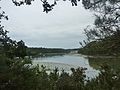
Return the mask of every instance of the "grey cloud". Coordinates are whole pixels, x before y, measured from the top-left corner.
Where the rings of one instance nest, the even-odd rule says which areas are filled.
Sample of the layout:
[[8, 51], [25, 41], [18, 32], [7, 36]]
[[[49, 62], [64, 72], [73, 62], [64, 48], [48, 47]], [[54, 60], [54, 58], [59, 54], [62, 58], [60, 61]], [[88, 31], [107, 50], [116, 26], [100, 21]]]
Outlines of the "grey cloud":
[[79, 43], [78, 42], [83, 40], [85, 37], [83, 33], [83, 29], [88, 25], [93, 23], [94, 18], [92, 14], [84, 9], [82, 6], [81, 2], [79, 3], [80, 5], [76, 7], [72, 7], [71, 4], [71, 3], [60, 1], [56, 7], [50, 13], [46, 14], [42, 12], [42, 6], [39, 1], [36, 0], [31, 6], [25, 6], [17, 7], [12, 4], [11, 0], [9, 0], [11, 2], [8, 2], [8, 0], [3, 0], [1, 2], [2, 9], [3, 8], [9, 16], [10, 17], [9, 21], [5, 22], [7, 21], [3, 22], [3, 23], [8, 30], [10, 31], [10, 37], [17, 40], [24, 40], [28, 46], [37, 46], [42, 47], [40, 46], [47, 47], [55, 47], [70, 48], [74, 48], [79, 47]]

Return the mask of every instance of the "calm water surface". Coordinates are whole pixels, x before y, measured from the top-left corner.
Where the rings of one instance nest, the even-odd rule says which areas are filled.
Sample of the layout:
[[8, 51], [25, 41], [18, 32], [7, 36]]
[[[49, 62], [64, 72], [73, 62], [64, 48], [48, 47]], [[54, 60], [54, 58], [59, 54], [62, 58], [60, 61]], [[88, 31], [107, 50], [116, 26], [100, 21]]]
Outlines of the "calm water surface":
[[82, 55], [76, 54], [69, 54], [67, 55], [58, 56], [46, 57], [42, 57], [34, 58], [33, 60], [33, 64], [36, 65], [37, 65], [37, 64], [46, 66], [47, 69], [52, 70], [56, 67], [59, 67], [57, 68], [61, 71], [63, 69], [67, 72], [71, 73], [70, 68], [74, 68], [83, 67], [87, 68], [86, 73], [87, 76], [91, 78], [91, 77], [95, 77], [97, 74], [98, 76], [99, 70], [94, 69], [94, 68], [89, 65], [89, 61], [87, 57]]

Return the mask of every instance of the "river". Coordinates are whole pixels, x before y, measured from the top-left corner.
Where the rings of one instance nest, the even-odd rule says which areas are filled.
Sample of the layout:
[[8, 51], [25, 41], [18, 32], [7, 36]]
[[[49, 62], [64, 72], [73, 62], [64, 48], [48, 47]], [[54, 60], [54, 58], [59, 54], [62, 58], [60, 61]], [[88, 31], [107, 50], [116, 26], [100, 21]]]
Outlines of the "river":
[[99, 73], [100, 65], [104, 64], [102, 63], [106, 63], [109, 64], [112, 68], [113, 66], [114, 70], [120, 68], [120, 58], [112, 57], [111, 56], [109, 57], [110, 56], [104, 57], [101, 56], [97, 57], [89, 57], [84, 55], [76, 54], [66, 54], [64, 55], [58, 55], [54, 56], [38, 57], [33, 59], [33, 64], [35, 65], [39, 64], [40, 66], [42, 65], [46, 66], [46, 67], [49, 71], [55, 69], [55, 67], [58, 67], [59, 71], [62, 71], [64, 69], [66, 72], [71, 73], [70, 69], [72, 68], [76, 68], [81, 67], [87, 68], [87, 70], [85, 72], [87, 76], [87, 77], [92, 78], [96, 77]]
[[90, 66], [89, 61], [87, 57], [87, 56], [82, 55], [78, 54], [67, 54], [65, 55], [58, 56], [46, 57], [38, 57], [33, 59], [33, 64], [35, 65], [39, 64], [40, 66], [42, 65], [46, 66], [47, 69], [52, 70], [56, 68], [54, 67], [58, 67], [59, 71], [62, 71], [63, 69], [67, 72], [71, 73], [70, 69], [72, 68], [76, 68], [81, 67], [87, 68], [87, 70], [85, 72], [87, 76], [88, 77], [92, 78], [98, 75], [99, 71], [100, 70], [97, 70]]

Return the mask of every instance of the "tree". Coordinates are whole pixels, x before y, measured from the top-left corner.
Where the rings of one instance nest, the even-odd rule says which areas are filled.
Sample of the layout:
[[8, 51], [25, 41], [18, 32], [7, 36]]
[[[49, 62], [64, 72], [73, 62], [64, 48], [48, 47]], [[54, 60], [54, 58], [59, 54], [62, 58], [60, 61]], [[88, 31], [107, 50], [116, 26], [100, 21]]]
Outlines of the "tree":
[[6, 16], [4, 11], [1, 10], [1, 6], [0, 9], [0, 42], [1, 52], [6, 52], [4, 51], [8, 50], [9, 47], [11, 42], [13, 41], [7, 36], [8, 31], [6, 30], [4, 30], [4, 26], [1, 25], [1, 20], [4, 19], [8, 20], [8, 16]]
[[10, 58], [15, 58], [13, 57], [18, 56], [24, 58], [26, 55], [26, 48], [25, 44], [22, 40], [18, 42], [13, 40], [7, 35], [8, 33], [8, 31], [3, 28], [5, 27], [1, 24], [1, 20], [3, 19], [8, 20], [8, 16], [6, 16], [4, 11], [1, 10], [1, 6], [0, 8], [0, 54], [3, 54]]
[[115, 35], [120, 36], [120, 0], [83, 0], [83, 4], [86, 9], [94, 10], [96, 12], [95, 16], [96, 18], [94, 22], [94, 25], [96, 25], [92, 28], [87, 28], [86, 27], [85, 32], [89, 39], [90, 38], [94, 40], [97, 39], [103, 39], [112, 35]]
[[0, 9], [0, 46], [2, 46], [2, 45], [7, 43], [9, 39], [9, 37], [7, 35], [8, 31], [6, 30], [4, 30], [4, 26], [1, 25], [1, 20], [4, 19], [8, 20], [8, 16], [5, 16], [5, 12], [1, 10], [1, 6]]
[[[86, 27], [84, 30], [87, 37], [87, 38], [86, 42], [90, 42], [86, 44], [83, 48], [83, 49], [80, 50], [81, 54], [83, 52], [85, 54], [90, 54], [95, 55], [95, 54], [112, 55], [119, 55], [120, 51], [119, 48], [120, 50], [120, 38], [119, 40], [120, 36], [120, 0], [82, 0], [82, 4], [84, 5], [85, 9], [89, 10], [94, 11], [95, 15], [95, 19], [94, 24], [91, 28], [91, 26]], [[82, 46], [83, 44], [82, 42], [82, 44], [80, 43]]]
[[[53, 0], [53, 3], [51, 4], [47, 1], [49, 0], [40, 0], [42, 3], [43, 8], [43, 12], [46, 12], [47, 13], [53, 9], [53, 7], [57, 5], [58, 1], [61, 1], [59, 0]], [[17, 6], [25, 5], [26, 4], [27, 5], [31, 5], [33, 3], [31, 2], [35, 0], [12, 0], [13, 3]], [[77, 0], [71, 0], [70, 1], [72, 4], [72, 6], [77, 6]], [[62, 1], [67, 1], [65, 0], [64, 0]], [[81, 0], [78, 0], [79, 1]]]
[[22, 41], [18, 41], [17, 44], [15, 52], [15, 54], [18, 58], [19, 57], [23, 58], [27, 55], [26, 50], [27, 47], [26, 47], [24, 42], [21, 40]]

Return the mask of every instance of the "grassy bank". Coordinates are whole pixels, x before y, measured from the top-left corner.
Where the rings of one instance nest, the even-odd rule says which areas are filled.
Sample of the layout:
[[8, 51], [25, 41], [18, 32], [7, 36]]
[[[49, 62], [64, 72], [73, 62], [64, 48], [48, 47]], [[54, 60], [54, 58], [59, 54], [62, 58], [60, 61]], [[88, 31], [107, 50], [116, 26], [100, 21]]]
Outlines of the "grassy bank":
[[99, 40], [93, 41], [87, 44], [85, 44], [87, 45], [82, 48], [80, 48], [79, 53], [85, 54], [88, 55], [101, 55], [105, 56], [108, 55], [119, 56], [120, 54], [120, 40], [118, 35], [118, 37], [116, 36], [112, 36], [105, 38], [101, 40]]

